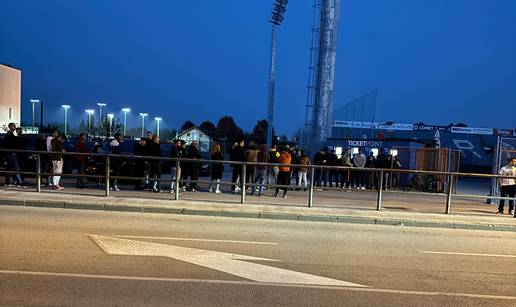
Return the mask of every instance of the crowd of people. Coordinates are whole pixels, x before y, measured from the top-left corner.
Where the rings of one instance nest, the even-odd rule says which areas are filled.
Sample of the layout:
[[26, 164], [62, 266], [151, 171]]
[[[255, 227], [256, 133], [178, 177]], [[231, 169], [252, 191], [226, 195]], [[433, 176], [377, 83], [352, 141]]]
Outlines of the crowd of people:
[[[176, 176], [180, 185], [176, 188], [181, 192], [198, 190], [201, 167], [203, 163], [194, 161], [202, 159], [199, 141], [192, 141], [188, 146], [184, 140], [173, 140], [169, 150], [164, 151], [159, 136], [149, 131], [146, 136], [135, 142], [132, 150], [122, 150], [124, 139], [120, 133], [116, 133], [112, 138], [88, 143], [86, 134], [82, 133], [74, 140], [66, 142], [70, 146], [65, 146], [66, 137], [55, 129], [50, 135], [38, 134], [33, 148], [37, 151], [47, 151], [47, 155], [40, 155], [41, 172], [51, 174], [46, 180], [46, 184], [54, 190], [62, 190], [61, 175], [64, 169], [82, 175], [100, 175], [95, 181], [98, 187], [102, 186], [106, 169], [106, 159], [102, 155], [88, 156], [89, 153], [102, 154], [111, 154], [109, 169], [112, 179], [111, 190], [120, 191], [118, 176], [126, 179], [131, 176], [135, 189], [140, 190], [148, 189], [153, 192], [161, 192], [165, 190], [175, 193]], [[364, 168], [402, 168], [398, 159], [381, 152], [376, 156], [371, 152], [368, 157], [360, 150], [354, 153], [348, 147], [339, 158], [334, 151], [324, 148], [317, 152], [312, 159], [303, 151], [294, 146], [272, 147], [251, 142], [246, 145], [242, 140], [232, 145], [228, 153], [229, 161], [236, 162], [231, 164], [231, 190], [236, 193], [241, 193], [244, 173], [242, 162], [246, 162], [245, 181], [248, 192], [252, 195], [263, 196], [266, 189], [273, 188], [273, 195], [286, 197], [289, 189], [306, 190], [312, 175], [316, 188], [334, 187], [344, 189], [377, 189], [379, 180], [376, 172], [360, 171]], [[211, 147], [210, 156], [203, 158], [211, 160], [209, 170], [210, 181], [207, 191], [219, 194], [223, 192], [221, 186], [225, 171], [223, 145], [215, 142]], [[6, 176], [6, 184], [25, 186], [24, 178], [18, 172], [25, 170], [30, 171], [28, 165], [29, 155], [24, 153], [9, 153], [5, 155], [8, 167], [13, 173]], [[20, 128], [16, 128], [15, 124], [9, 124], [9, 130], [4, 139], [4, 149], [26, 150], [29, 142]], [[158, 158], [164, 156], [175, 158], [187, 158], [179, 163], [169, 162], [171, 177], [167, 180], [162, 179], [162, 167], [167, 164]], [[76, 187], [83, 190], [86, 186], [86, 176], [76, 176]], [[390, 187], [395, 187], [399, 182], [399, 176], [392, 175]], [[310, 164], [329, 168], [317, 168], [309, 174]], [[64, 162], [64, 152], [81, 153], [77, 155], [66, 155], [68, 162]], [[346, 171], [330, 167], [347, 166]], [[129, 160], [125, 155], [136, 156]], [[165, 186], [163, 182], [170, 182], [170, 186]]]

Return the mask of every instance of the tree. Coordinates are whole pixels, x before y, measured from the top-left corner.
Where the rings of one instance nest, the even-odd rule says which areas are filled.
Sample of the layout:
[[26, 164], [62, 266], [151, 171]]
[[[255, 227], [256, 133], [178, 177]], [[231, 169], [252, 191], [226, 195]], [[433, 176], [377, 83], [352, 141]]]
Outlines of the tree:
[[[257, 122], [251, 134], [251, 140], [252, 140], [259, 144], [266, 144], [267, 142], [266, 138], [267, 138], [268, 123], [266, 119], [262, 119]], [[272, 136], [273, 140], [275, 140], [276, 134], [273, 126], [272, 131]]]
[[210, 121], [205, 121], [200, 124], [199, 128], [212, 138], [215, 136], [216, 132], [216, 126]]
[[186, 121], [181, 127], [181, 131], [184, 131], [189, 129], [195, 126], [195, 124], [194, 123], [190, 121]]
[[237, 126], [234, 120], [231, 116], [224, 116], [219, 119], [215, 132], [215, 138], [221, 140], [233, 142], [243, 140], [244, 134], [242, 129]]

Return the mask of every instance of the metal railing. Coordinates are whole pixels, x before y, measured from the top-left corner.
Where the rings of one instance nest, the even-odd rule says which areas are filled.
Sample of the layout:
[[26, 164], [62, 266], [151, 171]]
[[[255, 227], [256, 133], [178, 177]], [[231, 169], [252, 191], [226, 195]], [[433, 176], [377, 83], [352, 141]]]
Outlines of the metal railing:
[[[291, 172], [293, 169], [306, 168], [310, 174], [309, 178], [307, 203], [308, 207], [314, 207], [314, 190], [319, 187], [315, 186], [314, 174], [316, 170], [325, 171], [334, 171], [373, 174], [376, 179], [375, 185], [376, 195], [376, 210], [381, 211], [383, 203], [383, 194], [388, 193], [441, 196], [446, 198], [445, 206], [443, 213], [448, 214], [452, 213], [452, 203], [454, 198], [470, 198], [503, 200], [516, 202], [516, 198], [487, 195], [463, 194], [453, 192], [454, 184], [461, 177], [496, 179], [506, 178], [515, 179], [515, 177], [487, 174], [434, 171], [373, 168], [362, 168], [338, 166], [328, 166], [293, 164], [264, 163], [201, 159], [194, 159], [148, 156], [64, 152], [60, 153], [43, 151], [15, 150], [9, 150], [1, 149], [0, 156], [19, 154], [35, 156], [36, 162], [36, 171], [0, 170], [0, 174], [10, 175], [17, 174], [36, 177], [36, 191], [41, 193], [42, 177], [57, 175], [53, 172], [42, 172], [42, 156], [49, 155], [60, 155], [75, 158], [82, 156], [104, 160], [104, 174], [96, 174], [66, 173], [58, 174], [63, 177], [90, 178], [104, 180], [105, 196], [110, 196], [111, 180], [118, 179], [136, 181], [163, 182], [174, 183], [174, 200], [180, 200], [181, 185], [190, 183], [217, 184], [224, 185], [239, 186], [241, 190], [239, 203], [246, 204], [246, 187], [253, 189], [263, 184], [252, 182], [246, 182], [248, 167], [264, 166], [268, 168], [279, 167], [289, 167]], [[130, 160], [159, 161], [168, 161], [175, 166], [175, 174], [169, 180], [158, 177], [116, 176], [111, 173], [111, 163], [113, 159], [126, 161]], [[442, 176], [446, 179], [444, 192], [431, 193], [431, 192], [392, 190], [385, 189], [386, 182], [385, 178], [387, 174], [397, 174], [401, 174]], [[181, 167], [193, 163], [201, 164], [206, 163], [236, 166], [241, 166], [240, 183], [224, 181], [196, 180], [183, 179], [180, 175]], [[263, 187], [286, 189], [298, 187], [290, 184], [284, 185], [266, 183]], [[324, 187], [325, 190], [341, 190], [340, 188]], [[513, 216], [516, 217], [516, 211]]]

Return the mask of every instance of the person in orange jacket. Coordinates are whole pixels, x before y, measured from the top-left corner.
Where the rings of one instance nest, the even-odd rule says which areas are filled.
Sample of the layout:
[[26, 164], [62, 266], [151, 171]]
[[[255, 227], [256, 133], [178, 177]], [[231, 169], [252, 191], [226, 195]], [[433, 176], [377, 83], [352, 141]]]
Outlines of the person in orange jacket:
[[[281, 165], [283, 166], [279, 166], [278, 181], [278, 185], [281, 185], [286, 186], [290, 185], [290, 166], [285, 166]], [[291, 154], [285, 149], [280, 150], [280, 155], [277, 160], [277, 163], [284, 164], [291, 164], [292, 158]], [[288, 189], [287, 187], [283, 187], [285, 188], [280, 188], [284, 190], [283, 198], [286, 198]], [[279, 187], [276, 187], [275, 197], [277, 197], [280, 189]]]

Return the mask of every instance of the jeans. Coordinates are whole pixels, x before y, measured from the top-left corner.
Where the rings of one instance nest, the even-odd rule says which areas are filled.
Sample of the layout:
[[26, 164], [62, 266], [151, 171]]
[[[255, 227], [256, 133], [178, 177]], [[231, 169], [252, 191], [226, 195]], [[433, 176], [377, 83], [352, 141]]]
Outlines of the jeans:
[[[505, 197], [514, 198], [516, 193], [516, 185], [504, 185], [506, 186], [501, 186], [501, 197]], [[504, 206], [505, 204], [505, 200], [500, 200], [498, 210], [498, 212], [503, 213]], [[514, 210], [514, 202], [513, 200], [509, 200], [509, 212], [513, 210]]]
[[298, 173], [298, 177], [297, 184], [300, 188], [302, 185], [305, 189], [307, 186], [307, 172], [305, 171], [299, 171]]
[[[264, 186], [265, 183], [267, 179], [267, 175], [268, 171], [267, 169], [258, 169], [257, 173], [257, 177], [256, 182], [259, 184], [258, 189], [258, 194], [259, 196], [263, 194]], [[252, 194], [254, 194], [255, 188], [252, 189]]]
[[55, 186], [59, 186], [59, 183], [60, 181], [63, 168], [63, 160], [61, 159], [59, 160], [52, 160], [53, 169], [52, 170], [53, 174], [55, 174], [56, 175], [52, 176], [53, 185]]
[[[8, 163], [8, 168], [10, 171], [14, 171], [18, 172], [21, 170], [20, 169], [17, 156], [16, 153], [10, 153], [6, 155], [7, 165]], [[17, 173], [13, 175], [16, 182], [14, 183], [21, 184], [23, 181], [20, 174], [18, 173]]]

